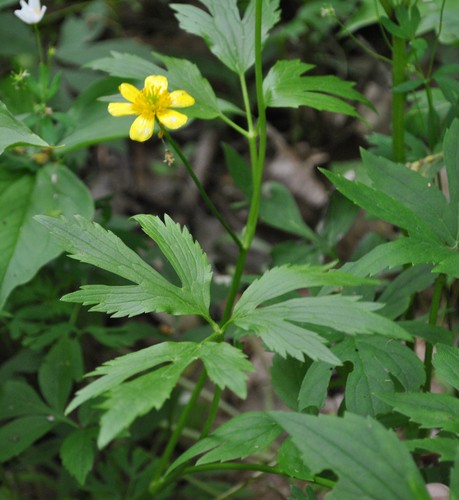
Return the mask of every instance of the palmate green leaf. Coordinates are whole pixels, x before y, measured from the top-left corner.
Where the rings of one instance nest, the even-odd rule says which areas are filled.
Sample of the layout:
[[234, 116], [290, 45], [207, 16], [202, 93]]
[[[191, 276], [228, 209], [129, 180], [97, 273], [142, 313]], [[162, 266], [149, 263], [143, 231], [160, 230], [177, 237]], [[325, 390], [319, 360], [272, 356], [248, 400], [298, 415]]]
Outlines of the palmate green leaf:
[[222, 389], [227, 387], [239, 397], [245, 399], [247, 395], [246, 373], [254, 371], [254, 367], [247, 359], [241, 350], [237, 349], [225, 342], [220, 343], [208, 342], [203, 342], [199, 348], [199, 357], [204, 364], [209, 377], [216, 385]]
[[328, 296], [296, 298], [262, 308], [256, 311], [263, 315], [284, 318], [288, 321], [299, 323], [307, 323], [311, 325], [319, 325], [331, 328], [339, 332], [352, 335], [361, 334], [379, 334], [387, 337], [405, 340], [410, 340], [411, 336], [395, 323], [373, 312], [381, 307], [380, 304], [358, 301], [358, 297], [335, 295]]
[[60, 450], [60, 455], [62, 463], [69, 473], [77, 480], [80, 485], [83, 485], [88, 474], [92, 468], [95, 456], [95, 429], [77, 429], [70, 433], [63, 441]]
[[251, 283], [249, 287], [246, 289], [234, 308], [233, 319], [237, 319], [242, 316], [254, 310], [256, 307], [265, 302], [288, 293], [294, 290], [328, 285], [337, 287], [362, 285], [369, 284], [376, 284], [376, 281], [359, 278], [349, 273], [344, 273], [340, 271], [330, 270], [330, 266], [292, 265], [286, 265], [272, 268], [266, 272], [258, 279]]
[[[100, 226], [81, 217], [76, 217], [72, 219], [45, 217], [38, 218], [59, 240], [64, 248], [69, 252], [71, 257], [113, 273], [137, 284], [137, 286], [130, 285], [110, 287], [99, 285], [86, 285], [78, 291], [64, 296], [62, 300], [81, 303], [85, 305], [95, 305], [92, 309], [112, 314], [117, 317], [134, 315], [147, 312], [159, 311], [175, 314], [198, 314], [208, 319], [210, 276], [209, 266], [203, 252], [192, 239], [187, 230], [182, 230], [166, 216], [163, 224], [158, 217], [148, 216], [140, 216], [141, 224], [149, 224], [157, 229], [151, 233], [158, 236], [161, 249], [172, 259], [171, 263], [179, 276], [184, 282], [181, 288], [171, 284], [122, 242], [120, 238]], [[177, 261], [173, 254], [182, 246], [190, 250], [182, 261]], [[167, 250], [167, 245], [171, 245], [175, 250]], [[187, 272], [191, 273], [187, 279]]]
[[176, 272], [182, 284], [183, 289], [190, 292], [196, 302], [203, 305], [203, 314], [206, 315], [210, 304], [210, 284], [212, 277], [212, 271], [206, 255], [196, 241], [195, 242], [186, 227], [181, 228], [178, 224], [174, 223], [171, 218], [165, 215], [163, 223], [159, 217], [154, 217], [150, 215], [137, 215], [132, 218], [139, 223], [146, 234], [155, 241]]
[[[363, 283], [359, 279], [337, 271], [326, 271], [327, 267], [315, 267], [307, 266], [288, 266], [273, 268], [249, 286], [236, 305], [231, 322], [241, 329], [261, 337], [268, 348], [284, 357], [288, 355], [300, 360], [306, 355], [315, 360], [320, 360], [334, 364], [340, 364], [334, 354], [325, 346], [326, 340], [314, 331], [313, 325], [325, 326], [350, 335], [377, 333], [390, 337], [408, 339], [409, 335], [394, 323], [381, 316], [374, 314], [372, 310], [380, 308], [379, 304], [357, 302], [355, 297], [344, 297], [339, 295], [320, 297], [309, 297], [293, 299], [276, 304], [257, 308], [260, 304], [297, 289], [315, 286], [334, 285], [355, 285]], [[308, 327], [297, 325], [300, 323], [308, 323]]]
[[[335, 354], [325, 346], [326, 340], [314, 331], [314, 326], [324, 326], [349, 335], [372, 334], [376, 333], [388, 337], [403, 339], [411, 339], [410, 335], [395, 323], [371, 311], [379, 308], [379, 304], [364, 302], [357, 302], [355, 297], [336, 295], [320, 297], [309, 297], [293, 299], [256, 309], [243, 315], [239, 314], [233, 321], [235, 325], [250, 334], [255, 334], [261, 337], [268, 348], [283, 356], [289, 355], [302, 361], [302, 356], [306, 355], [314, 360], [320, 360], [334, 365], [341, 364]], [[298, 325], [306, 322], [307, 327]]]
[[88, 374], [85, 376], [100, 376], [100, 378], [78, 391], [76, 396], [69, 405], [66, 410], [66, 415], [83, 403], [100, 395], [120, 385], [121, 383], [137, 374], [165, 363], [171, 363], [175, 360], [185, 359], [191, 356], [195, 350], [195, 344], [183, 342], [181, 343], [165, 342], [130, 354], [116, 358], [98, 367], [95, 371]]
[[[393, 378], [397, 379], [403, 388], [408, 391], [418, 390], [424, 382], [425, 376], [423, 365], [417, 356], [407, 347], [398, 341], [375, 336], [367, 337], [358, 336], [353, 338], [348, 338], [330, 349], [343, 363], [347, 361], [352, 363], [353, 368], [347, 379], [345, 393], [346, 408], [353, 413], [375, 417], [380, 414], [387, 413], [391, 407], [375, 395], [384, 394], [391, 394], [395, 392]], [[331, 373], [329, 364], [315, 362], [306, 373], [298, 397], [300, 411], [310, 406], [315, 406], [319, 409], [324, 405], [328, 383]]]
[[4, 425], [0, 429], [0, 462], [4, 462], [20, 454], [32, 444], [43, 436], [56, 426], [56, 422], [54, 418], [49, 419], [43, 415], [35, 415], [33, 416], [28, 416], [14, 420]]
[[232, 419], [221, 426], [209, 436], [199, 441], [179, 457], [169, 468], [168, 473], [200, 454], [205, 454], [197, 461], [197, 465], [202, 465], [215, 462], [222, 462], [234, 459], [246, 458], [248, 456], [262, 451], [266, 448], [282, 433], [282, 428], [277, 424], [273, 420], [268, 414], [260, 412], [247, 412]]
[[[255, 0], [250, 0], [242, 19], [237, 4], [237, 0], [228, 0], [224, 2], [217, 0], [199, 0], [208, 9], [206, 10], [191, 5], [177, 4], [171, 4], [172, 9], [176, 10], [176, 16], [182, 29], [203, 38], [214, 55], [219, 59], [230, 69], [239, 75], [243, 75], [254, 63], [254, 41], [255, 11]], [[266, 38], [268, 31], [278, 22], [280, 15], [278, 8], [280, 0], [265, 0], [263, 4], [262, 31], [262, 41]]]
[[304, 328], [284, 320], [282, 314], [272, 314], [265, 309], [267, 308], [263, 308], [238, 319], [235, 323], [237, 326], [247, 331], [246, 335], [254, 334], [260, 337], [268, 349], [284, 357], [290, 356], [302, 362], [305, 355], [314, 360], [319, 360], [333, 364], [340, 364], [339, 359], [325, 346], [326, 340], [310, 329]]
[[24, 123], [16, 119], [8, 110], [4, 103], [0, 101], [0, 156], [6, 148], [21, 145], [28, 145], [40, 147], [49, 147], [49, 144], [31, 131]]
[[422, 450], [439, 455], [439, 461], [442, 462], [454, 461], [456, 454], [459, 450], [459, 441], [455, 438], [450, 438], [436, 437], [434, 438], [418, 439], [406, 440], [404, 443], [409, 451], [414, 452], [418, 450]]
[[306, 72], [310, 71], [314, 66], [297, 60], [278, 61], [270, 70], [262, 83], [266, 107], [291, 107], [308, 106], [320, 110], [340, 113], [358, 117], [359, 115], [353, 106], [341, 100], [347, 99], [365, 103], [368, 107], [373, 107], [362, 94], [353, 89], [353, 83], [343, 81], [333, 76], [301, 76]]
[[63, 251], [45, 229], [33, 219], [36, 214], [64, 214], [69, 215], [78, 213], [90, 218], [93, 214], [93, 200], [86, 186], [64, 165], [45, 165], [35, 173], [13, 172], [6, 169], [0, 170], [0, 234], [0, 309], [2, 308], [11, 291], [17, 286], [30, 280], [42, 266], [59, 255]]
[[377, 394], [381, 399], [392, 406], [398, 412], [408, 416], [410, 420], [420, 424], [422, 428], [438, 428], [452, 432], [459, 433], [459, 399], [445, 394], [423, 393], [398, 393], [393, 395], [383, 394]]
[[321, 170], [324, 174], [336, 187], [339, 191], [355, 203], [366, 210], [373, 215], [408, 231], [410, 235], [422, 240], [426, 240], [432, 243], [442, 243], [443, 238], [439, 236], [423, 218], [402, 203], [376, 188], [371, 187], [359, 182], [353, 182], [348, 180], [342, 176], [330, 171]]
[[420, 500], [429, 500], [422, 478], [412, 458], [394, 432], [386, 429], [372, 418], [366, 418], [348, 413], [342, 418], [326, 415], [315, 416], [293, 413], [271, 412], [270, 414], [274, 421], [284, 428], [292, 438], [301, 453], [304, 464], [315, 474], [327, 469], [336, 473], [339, 478], [336, 486], [332, 492], [327, 495], [328, 500], [353, 500], [367, 498], [374, 500], [405, 500], [409, 498]]
[[97, 442], [99, 448], [103, 448], [138, 417], [144, 415], [154, 408], [159, 410], [170, 395], [185, 368], [195, 359], [187, 353], [182, 355], [176, 355], [172, 362], [151, 372], [116, 386], [107, 393], [107, 399], [99, 406], [106, 410], [100, 421], [100, 431]]
[[459, 348], [441, 344], [436, 345], [436, 351], [433, 360], [433, 365], [436, 371], [437, 376], [443, 381], [448, 383], [456, 389], [459, 390]]
[[426, 178], [419, 173], [407, 168], [403, 165], [394, 163], [384, 158], [378, 157], [362, 149], [361, 154], [365, 169], [375, 189], [400, 202], [405, 207], [423, 220], [436, 235], [439, 240], [449, 245], [455, 245], [457, 232], [457, 207], [448, 204], [442, 192]]
[[[342, 266], [342, 270], [357, 276], [373, 276], [387, 269], [395, 268], [407, 264], [417, 265], [420, 264], [437, 264], [447, 260], [455, 255], [454, 251], [439, 243], [424, 240], [420, 237], [402, 237], [393, 241], [379, 245], [357, 261], [347, 263]], [[437, 267], [432, 270], [437, 273]]]
[[246, 396], [246, 372], [254, 369], [241, 351], [227, 344], [207, 342], [201, 344], [189, 342], [166, 342], [115, 359], [106, 363], [86, 376], [101, 376], [99, 378], [78, 392], [75, 398], [66, 409], [67, 414], [88, 400], [102, 396], [106, 399], [100, 406], [106, 411], [101, 419], [101, 428], [98, 440], [98, 446], [103, 447], [125, 429], [138, 417], [147, 413], [153, 408], [159, 409], [169, 397], [183, 371], [192, 362], [201, 359], [211, 380], [222, 389], [227, 387], [241, 397]]

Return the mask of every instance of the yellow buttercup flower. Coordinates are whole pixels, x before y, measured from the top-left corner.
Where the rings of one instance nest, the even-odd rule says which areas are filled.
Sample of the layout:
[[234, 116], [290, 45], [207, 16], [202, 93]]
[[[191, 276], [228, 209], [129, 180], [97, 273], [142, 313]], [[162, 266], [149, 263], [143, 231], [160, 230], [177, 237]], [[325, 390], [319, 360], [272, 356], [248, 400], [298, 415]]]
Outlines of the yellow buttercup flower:
[[153, 135], [155, 120], [156, 117], [162, 125], [170, 129], [176, 129], [184, 125], [189, 120], [187, 116], [171, 108], [180, 108], [192, 106], [195, 102], [194, 98], [186, 92], [182, 90], [177, 90], [172, 92], [168, 92], [168, 81], [166, 77], [151, 75], [145, 79], [144, 89], [140, 90], [128, 83], [123, 83], [119, 86], [119, 90], [122, 96], [129, 102], [123, 103], [120, 102], [110, 103], [108, 107], [109, 113], [113, 116], [139, 115], [134, 121], [130, 129], [130, 138], [136, 141], [143, 142], [149, 139]]

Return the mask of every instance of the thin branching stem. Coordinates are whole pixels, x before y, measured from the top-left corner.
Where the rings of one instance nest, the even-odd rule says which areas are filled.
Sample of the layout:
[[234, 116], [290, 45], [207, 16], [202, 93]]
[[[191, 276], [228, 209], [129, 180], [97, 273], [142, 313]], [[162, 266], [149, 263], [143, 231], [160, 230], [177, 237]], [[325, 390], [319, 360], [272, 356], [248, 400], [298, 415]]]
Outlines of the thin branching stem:
[[163, 126], [161, 129], [167, 142], [179, 157], [189, 174], [195, 184], [198, 191], [211, 212], [212, 212], [222, 225], [239, 248], [242, 248], [242, 242], [223, 217], [210, 198], [195, 173], [190, 163], [182, 151], [180, 147], [172, 138], [167, 130]]
[[[262, 464], [258, 464], [234, 462], [228, 462], [224, 463], [217, 463], [186, 467], [181, 471], [181, 475], [185, 475], [213, 471], [224, 471], [228, 470], [235, 471], [255, 471], [278, 475], [287, 477], [291, 477], [279, 467]], [[336, 486], [336, 482], [318, 475], [311, 475], [311, 477], [307, 479], [308, 482], [329, 488], [333, 488]], [[173, 472], [167, 482], [172, 479], [175, 479]]]
[[182, 412], [175, 428], [171, 435], [155, 471], [152, 482], [150, 484], [150, 492], [154, 493], [163, 487], [161, 477], [171, 457], [177, 443], [182, 433], [182, 431], [197, 401], [207, 379], [207, 374], [205, 370], [203, 370], [200, 375], [189, 400]]

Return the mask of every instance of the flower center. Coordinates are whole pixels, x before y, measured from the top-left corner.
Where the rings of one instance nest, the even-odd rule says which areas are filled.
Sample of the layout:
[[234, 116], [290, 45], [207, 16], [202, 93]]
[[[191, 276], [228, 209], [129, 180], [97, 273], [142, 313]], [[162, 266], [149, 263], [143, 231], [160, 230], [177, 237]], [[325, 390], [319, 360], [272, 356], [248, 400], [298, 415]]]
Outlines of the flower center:
[[143, 88], [133, 104], [136, 113], [145, 115], [149, 117], [154, 116], [157, 112], [169, 107], [171, 103], [170, 95], [168, 91], [158, 86], [152, 86]]

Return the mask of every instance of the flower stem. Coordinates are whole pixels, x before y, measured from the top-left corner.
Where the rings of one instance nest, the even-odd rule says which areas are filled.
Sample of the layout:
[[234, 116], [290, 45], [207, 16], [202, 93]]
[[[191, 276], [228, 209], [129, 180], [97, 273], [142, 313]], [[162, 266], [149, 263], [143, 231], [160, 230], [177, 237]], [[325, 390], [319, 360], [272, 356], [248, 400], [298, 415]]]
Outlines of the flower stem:
[[34, 26], [35, 36], [36, 34], [37, 48], [38, 50], [40, 63], [44, 65], [45, 64], [43, 48], [38, 25], [36, 22], [33, 26]]
[[212, 213], [219, 221], [239, 248], [242, 248], [242, 243], [240, 239], [224, 219], [207, 194], [204, 188], [195, 173], [191, 165], [179, 146], [172, 138], [167, 130], [163, 127], [161, 127], [164, 136], [169, 144], [179, 157], [191, 177], [204, 201]]
[[173, 452], [184, 427], [197, 401], [206, 381], [207, 377], [205, 368], [201, 373], [192, 393], [190, 399], [181, 414], [176, 427], [171, 435], [163, 454], [158, 464], [149, 488], [150, 492], [153, 493], [160, 490], [163, 485], [161, 476]]
[[[440, 274], [437, 278], [435, 284], [432, 300], [429, 316], [429, 325], [436, 325], [437, 322], [439, 309], [442, 293], [446, 278], [444, 274]], [[429, 342], [426, 342], [425, 349], [424, 364], [426, 376], [425, 384], [423, 388], [424, 392], [429, 392], [431, 388], [432, 372], [432, 366], [433, 344]]]

